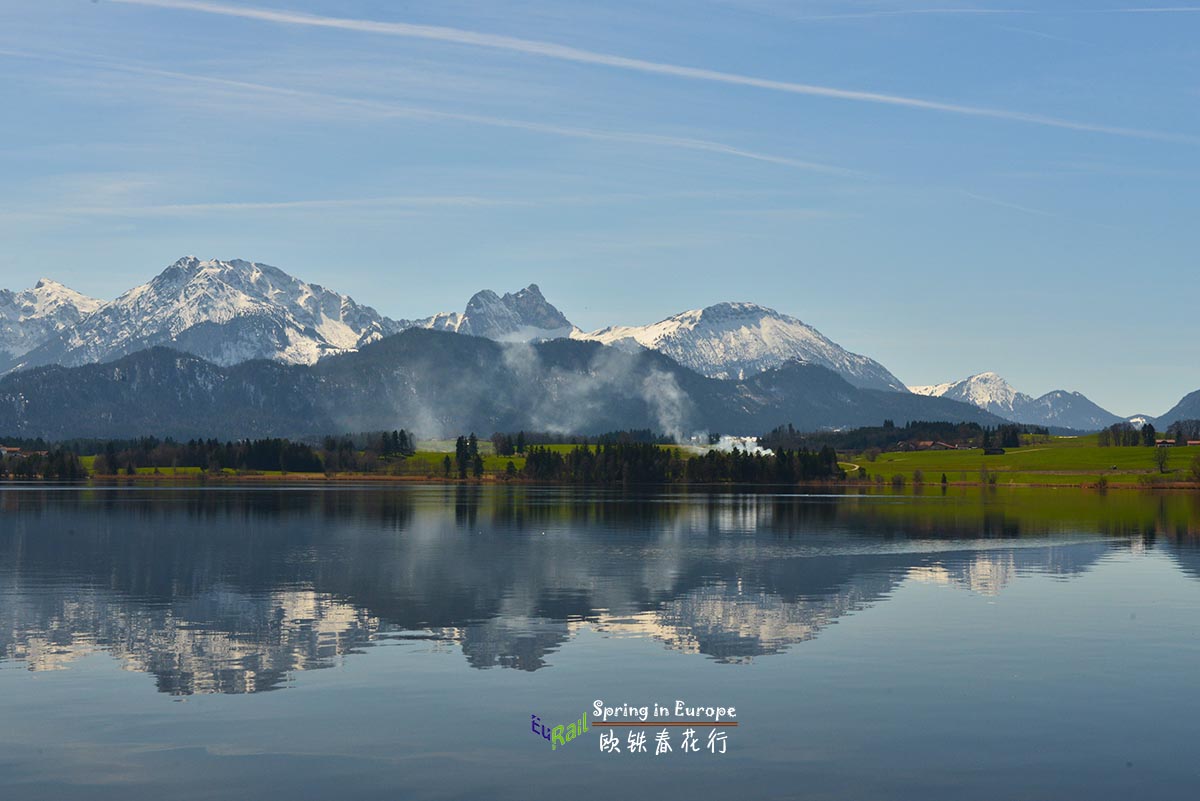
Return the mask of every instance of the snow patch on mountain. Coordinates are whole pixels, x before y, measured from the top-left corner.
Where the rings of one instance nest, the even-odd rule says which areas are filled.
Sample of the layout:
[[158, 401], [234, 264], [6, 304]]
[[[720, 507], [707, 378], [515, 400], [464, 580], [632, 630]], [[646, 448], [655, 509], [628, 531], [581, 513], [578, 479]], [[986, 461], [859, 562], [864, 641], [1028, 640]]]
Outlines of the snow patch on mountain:
[[415, 321], [411, 321], [409, 327], [422, 328], [441, 331], [457, 332], [462, 323], [462, 314], [457, 312], [444, 312], [436, 314], [424, 319]]
[[660, 351], [693, 370], [714, 378], [742, 378], [796, 359], [829, 368], [857, 387], [907, 392], [905, 386], [878, 362], [844, 349], [804, 322], [757, 304], [741, 302], [727, 302], [678, 314], [651, 325], [641, 326], [614, 326], [575, 336], [626, 349], [646, 348]]

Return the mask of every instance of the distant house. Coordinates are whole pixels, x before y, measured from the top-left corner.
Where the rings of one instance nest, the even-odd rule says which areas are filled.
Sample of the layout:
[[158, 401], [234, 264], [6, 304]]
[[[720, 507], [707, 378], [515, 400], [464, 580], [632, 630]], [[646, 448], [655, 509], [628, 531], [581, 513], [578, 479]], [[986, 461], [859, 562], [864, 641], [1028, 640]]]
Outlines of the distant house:
[[1186, 445], [1190, 447], [1195, 446], [1200, 446], [1200, 440], [1187, 440]]
[[21, 449], [17, 447], [6, 446], [0, 445], [0, 456], [21, 455]]
[[933, 451], [956, 450], [958, 446], [941, 441], [916, 441], [914, 442], [904, 442], [898, 444], [897, 450], [912, 451]]

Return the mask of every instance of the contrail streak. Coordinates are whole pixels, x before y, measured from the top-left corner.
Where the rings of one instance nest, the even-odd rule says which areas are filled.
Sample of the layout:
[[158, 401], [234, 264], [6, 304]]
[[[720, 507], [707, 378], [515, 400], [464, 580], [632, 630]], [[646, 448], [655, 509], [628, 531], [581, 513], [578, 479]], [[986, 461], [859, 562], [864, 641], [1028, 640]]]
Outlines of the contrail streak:
[[783, 166], [801, 170], [845, 177], [862, 177], [865, 173], [846, 168], [748, 149], [713, 140], [638, 132], [578, 127], [463, 112], [455, 112], [330, 94], [257, 83], [78, 57], [51, 56], [23, 51], [0, 49], [0, 54], [11, 57], [50, 60], [82, 66], [306, 100], [313, 100], [369, 112], [380, 116], [420, 120], [457, 122], [586, 140], [617, 142], [710, 153]]
[[913, 97], [761, 78], [734, 73], [633, 58], [587, 50], [555, 43], [472, 31], [449, 27], [320, 16], [288, 11], [234, 6], [197, 0], [111, 0], [118, 3], [197, 12], [283, 24], [324, 28], [435, 41], [514, 52], [559, 60], [708, 82], [742, 86], [772, 91], [1002, 120], [1123, 137], [1197, 144], [1200, 139], [1185, 135], [1076, 121], [1032, 113], [930, 100]]
[[858, 12], [838, 12], [819, 14], [788, 15], [788, 19], [806, 21], [844, 20], [918, 16], [987, 16], [1030, 15], [1060, 17], [1100, 14], [1172, 14], [1200, 12], [1200, 7], [1135, 7], [1096, 9], [1080, 9], [984, 8], [922, 8], [870, 10]]

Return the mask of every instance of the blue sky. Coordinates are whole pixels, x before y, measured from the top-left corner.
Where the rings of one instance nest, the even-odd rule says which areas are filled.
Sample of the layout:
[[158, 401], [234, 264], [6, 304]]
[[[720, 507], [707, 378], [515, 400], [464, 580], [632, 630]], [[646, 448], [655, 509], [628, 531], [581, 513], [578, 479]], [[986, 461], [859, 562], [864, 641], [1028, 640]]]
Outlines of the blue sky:
[[0, 285], [19, 290], [45, 274], [95, 296], [112, 297], [184, 255], [261, 260], [348, 294], [398, 318], [458, 309], [481, 287], [512, 291], [533, 281], [581, 328], [653, 322], [678, 311], [724, 300], [752, 300], [800, 317], [851, 350], [874, 356], [909, 384], [932, 383], [995, 369], [1026, 393], [1076, 389], [1117, 413], [1160, 413], [1200, 384], [1197, 362], [1197, 181], [1200, 171], [1200, 8], [1131, 2], [1062, 3], [751, 0], [528, 2], [305, 0], [212, 3], [196, 0], [0, 1]]

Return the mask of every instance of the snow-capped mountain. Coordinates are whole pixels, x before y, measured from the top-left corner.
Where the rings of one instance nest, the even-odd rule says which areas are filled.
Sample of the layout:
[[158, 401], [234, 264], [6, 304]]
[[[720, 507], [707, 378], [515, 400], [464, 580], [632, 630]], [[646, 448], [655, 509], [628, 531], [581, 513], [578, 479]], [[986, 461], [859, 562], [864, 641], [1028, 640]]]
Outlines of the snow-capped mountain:
[[531, 342], [561, 338], [588, 339], [630, 350], [650, 349], [666, 354], [687, 367], [713, 378], [744, 378], [795, 360], [832, 369], [856, 387], [906, 392], [902, 383], [877, 361], [847, 351], [802, 321], [752, 303], [725, 303], [682, 313], [650, 326], [606, 328], [586, 335], [545, 299], [536, 283], [504, 296], [487, 289], [474, 294], [462, 312], [443, 312], [423, 319], [393, 320], [343, 295], [293, 277], [273, 266], [241, 260], [223, 261], [185, 257], [151, 280], [104, 304], [74, 294], [73, 307], [65, 301], [70, 290], [47, 281], [45, 294], [65, 298], [57, 303], [27, 301], [28, 307], [61, 309], [62, 320], [40, 334], [29, 326], [20, 346], [10, 346], [9, 368], [56, 364], [72, 366], [104, 361], [163, 344], [224, 366], [259, 358], [294, 364], [312, 364], [329, 355], [354, 351], [368, 343], [410, 328], [424, 328], [505, 341]]
[[8, 290], [0, 290], [0, 362], [10, 362], [24, 355], [56, 334], [75, 325], [103, 305], [103, 301], [85, 296], [51, 279], [42, 278], [31, 288], [19, 293]]
[[916, 394], [937, 397], [944, 397], [970, 403], [1007, 419], [1013, 419], [1016, 409], [1033, 400], [1031, 396], [1018, 392], [1000, 376], [994, 372], [984, 372], [960, 381], [928, 386], [911, 386], [907, 389]]
[[154, 346], [167, 345], [224, 366], [259, 358], [295, 364], [313, 364], [325, 356], [357, 350], [365, 344], [410, 328], [426, 328], [507, 341], [530, 341], [566, 337], [577, 330], [541, 293], [536, 284], [502, 297], [487, 289], [473, 296], [462, 313], [441, 313], [418, 320], [392, 320], [348, 297], [291, 276], [273, 266], [240, 260], [223, 261], [183, 257], [146, 284], [131, 289], [110, 303], [92, 300], [46, 279], [22, 294], [0, 293], [0, 349], [8, 348], [8, 366], [29, 367], [46, 364], [72, 366], [105, 361]]
[[935, 385], [908, 387], [912, 393], [934, 397], [942, 397], [969, 403], [1006, 419], [1021, 423], [1079, 430], [1096, 430], [1121, 421], [1119, 417], [1100, 407], [1080, 393], [1056, 390], [1036, 398], [1016, 390], [1004, 379], [994, 372], [984, 372], [959, 381]]
[[70, 328], [28, 352], [20, 366], [56, 364], [71, 366], [103, 361], [157, 345], [169, 345], [222, 365], [263, 358], [310, 365], [326, 355], [354, 350], [362, 345], [401, 330], [405, 327], [346, 297], [314, 284], [305, 283], [272, 266], [244, 261], [205, 261], [186, 256], [150, 281], [130, 290]]
[[535, 283], [516, 293], [506, 293], [501, 297], [491, 290], [480, 291], [470, 299], [463, 314], [443, 313], [414, 323], [412, 327], [419, 327], [450, 331], [502, 341], [534, 341], [569, 337], [577, 330], [560, 311], [546, 300]]
[[856, 387], [907, 392], [904, 384], [879, 363], [867, 357], [849, 352], [800, 320], [756, 304], [728, 302], [681, 313], [647, 326], [615, 326], [575, 336], [625, 348], [643, 347], [663, 352], [682, 364], [707, 376], [718, 378], [742, 378], [797, 359], [831, 369]]

